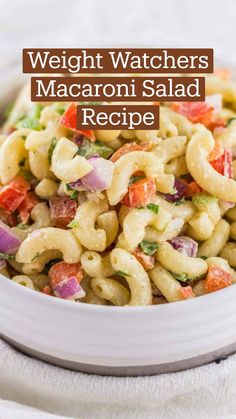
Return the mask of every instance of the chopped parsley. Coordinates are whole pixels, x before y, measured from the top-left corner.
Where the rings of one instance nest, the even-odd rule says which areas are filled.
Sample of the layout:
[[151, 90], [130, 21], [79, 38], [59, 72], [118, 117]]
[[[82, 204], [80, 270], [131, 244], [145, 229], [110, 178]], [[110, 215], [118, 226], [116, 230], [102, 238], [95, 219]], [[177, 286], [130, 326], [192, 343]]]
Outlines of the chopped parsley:
[[231, 117], [233, 118], [229, 118], [227, 122], [227, 126], [229, 126], [232, 122], [236, 120], [236, 117]]
[[32, 110], [31, 109], [30, 114], [26, 116], [24, 115], [19, 118], [18, 119], [15, 124], [15, 127], [19, 129], [20, 128], [27, 128], [39, 131], [43, 129], [42, 125], [39, 123], [39, 119], [43, 108], [40, 104], [36, 104]]
[[16, 122], [15, 127], [18, 129], [23, 128], [27, 128], [32, 129], [38, 131], [39, 131], [43, 129], [41, 125], [40, 126], [39, 121], [32, 117], [26, 116], [27, 117], [22, 117]]
[[176, 279], [179, 281], [184, 282], [188, 281], [191, 278], [189, 278], [187, 273], [178, 274], [173, 272], [172, 273], [172, 274], [175, 278]]
[[53, 152], [56, 146], [57, 142], [56, 138], [53, 138], [51, 141], [50, 148], [49, 146], [48, 153], [48, 160], [51, 164], [52, 156]]
[[28, 224], [20, 223], [17, 225], [17, 228], [21, 229], [19, 230], [24, 230], [28, 228], [30, 226]]
[[175, 206], [178, 206], [185, 202], [185, 199], [181, 198], [183, 199], [176, 200], [174, 203]]
[[206, 256], [200, 256], [200, 258], [204, 260], [208, 259], [208, 257]]
[[13, 260], [15, 259], [15, 255], [2, 253], [0, 251], [0, 259], [9, 260]]
[[69, 183], [66, 183], [65, 187], [66, 185], [66, 190], [69, 191], [74, 190], [70, 187]]
[[61, 115], [63, 115], [65, 111], [65, 105], [64, 105], [60, 103], [59, 103], [57, 104], [56, 104], [54, 109]]
[[138, 175], [140, 176], [136, 175], [138, 176], [132, 175], [134, 176], [131, 176], [129, 181], [129, 185], [133, 185], [131, 184], [138, 182], [140, 180], [145, 179], [145, 176], [143, 175]]
[[88, 139], [84, 138], [82, 142], [78, 147], [78, 149], [77, 154], [78, 154], [88, 159], [89, 158], [95, 155], [99, 155], [99, 156], [104, 158], [107, 159], [113, 154], [113, 150], [105, 145], [102, 141], [98, 141], [92, 142]]
[[19, 173], [21, 175], [28, 181], [30, 182], [31, 181], [35, 179], [35, 178], [31, 172], [29, 170], [21, 169]]
[[77, 220], [72, 220], [67, 226], [67, 227], [72, 228], [77, 228], [79, 225], [79, 221]]
[[147, 208], [153, 212], [153, 213], [157, 214], [159, 210], [159, 205], [158, 205], [151, 203], [147, 205]]
[[144, 240], [139, 244], [139, 245], [141, 249], [143, 252], [144, 253], [151, 256], [155, 253], [159, 246], [156, 242], [152, 242]]
[[125, 272], [121, 271], [117, 271], [116, 270], [115, 275], [126, 277], [127, 276], [131, 276], [131, 275]]
[[69, 195], [70, 199], [76, 200], [78, 198], [79, 192], [79, 191], [74, 190], [70, 196]]

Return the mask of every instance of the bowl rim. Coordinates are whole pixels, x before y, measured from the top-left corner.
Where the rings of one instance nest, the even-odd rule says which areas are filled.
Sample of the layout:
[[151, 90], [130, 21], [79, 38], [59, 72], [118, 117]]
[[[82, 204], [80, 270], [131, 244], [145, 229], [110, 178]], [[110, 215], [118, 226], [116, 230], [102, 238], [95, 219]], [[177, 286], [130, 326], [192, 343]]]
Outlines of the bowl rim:
[[107, 312], [119, 314], [122, 313], [126, 314], [129, 313], [141, 313], [149, 311], [164, 312], [170, 308], [180, 310], [184, 307], [197, 306], [200, 304], [201, 308], [206, 304], [207, 306], [215, 301], [219, 300], [220, 296], [224, 295], [231, 294], [234, 288], [236, 290], [235, 283], [225, 288], [206, 294], [194, 298], [167, 303], [144, 306], [113, 306], [82, 303], [50, 296], [38, 291], [23, 286], [0, 274], [0, 281], [4, 281], [10, 287], [18, 293], [28, 295], [34, 298], [40, 303], [47, 304], [48, 303], [59, 306], [66, 307], [72, 310], [83, 310], [89, 312], [107, 313]]

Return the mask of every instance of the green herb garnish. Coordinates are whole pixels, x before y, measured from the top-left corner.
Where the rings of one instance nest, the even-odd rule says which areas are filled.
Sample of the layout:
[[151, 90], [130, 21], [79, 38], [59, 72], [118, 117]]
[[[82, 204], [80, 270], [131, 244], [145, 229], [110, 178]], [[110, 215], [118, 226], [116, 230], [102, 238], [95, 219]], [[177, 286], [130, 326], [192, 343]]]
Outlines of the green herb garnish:
[[236, 120], [236, 117], [231, 117], [233, 118], [229, 118], [227, 121], [227, 126], [229, 126], [232, 122]]
[[70, 187], [69, 183], [66, 183], [65, 186], [66, 186], [66, 190], [69, 191], [74, 190]]
[[77, 228], [79, 225], [79, 221], [77, 220], [72, 220], [67, 226], [67, 227], [72, 228]]
[[179, 281], [184, 282], [188, 281], [191, 278], [189, 278], [187, 273], [178, 274], [173, 272], [172, 273], [172, 274], [175, 278], [176, 279]]
[[141, 176], [131, 176], [129, 181], [129, 185], [131, 185], [139, 181], [140, 180], [145, 179], [145, 176], [143, 175], [139, 175]]
[[144, 253], [151, 256], [155, 253], [159, 246], [156, 242], [152, 242], [144, 240], [139, 244], [139, 245], [141, 249], [143, 252]]
[[49, 146], [48, 153], [48, 160], [51, 164], [52, 156], [53, 152], [56, 146], [57, 142], [56, 138], [53, 138], [51, 141], [50, 148]]
[[27, 117], [22, 117], [16, 122], [15, 127], [18, 129], [23, 128], [27, 128], [32, 129], [38, 131], [42, 130], [43, 128], [39, 123], [39, 121], [32, 117], [25, 116]]
[[20, 128], [27, 128], [39, 131], [43, 129], [42, 125], [39, 123], [39, 119], [41, 114], [42, 109], [43, 109], [42, 105], [38, 104], [36, 104], [31, 110], [28, 115], [24, 115], [19, 118], [18, 119], [15, 124], [15, 127], [19, 129]]
[[183, 199], [176, 200], [174, 203], [175, 206], [178, 206], [185, 202], [185, 199], [181, 198]]
[[78, 149], [77, 154], [78, 154], [88, 159], [89, 158], [95, 155], [99, 155], [99, 156], [104, 158], [107, 159], [113, 154], [113, 150], [105, 145], [102, 141], [98, 141], [92, 142], [88, 139], [84, 138], [82, 142], [78, 147]]
[[147, 205], [147, 208], [153, 212], [153, 213], [157, 214], [159, 210], [159, 205], [158, 205], [151, 203]]
[[65, 105], [58, 103], [60, 104], [56, 104], [54, 108], [56, 111], [57, 112], [61, 115], [63, 115], [66, 109]]
[[21, 169], [19, 173], [21, 175], [28, 181], [30, 182], [31, 181], [35, 179], [35, 178], [31, 172], [27, 170], [23, 169]]
[[20, 230], [24, 230], [28, 228], [30, 226], [28, 224], [20, 223], [19, 224], [18, 223], [16, 227], [20, 229]]
[[79, 192], [79, 191], [74, 190], [70, 196], [69, 195], [70, 199], [76, 200], [78, 198]]
[[15, 259], [15, 255], [2, 253], [0, 251], [0, 259], [9, 260], [13, 260]]
[[208, 257], [206, 256], [200, 256], [200, 258], [204, 260], [208, 259]]
[[125, 272], [121, 271], [116, 271], [115, 274], [116, 275], [125, 277], [128, 276], [130, 277], [131, 275]]

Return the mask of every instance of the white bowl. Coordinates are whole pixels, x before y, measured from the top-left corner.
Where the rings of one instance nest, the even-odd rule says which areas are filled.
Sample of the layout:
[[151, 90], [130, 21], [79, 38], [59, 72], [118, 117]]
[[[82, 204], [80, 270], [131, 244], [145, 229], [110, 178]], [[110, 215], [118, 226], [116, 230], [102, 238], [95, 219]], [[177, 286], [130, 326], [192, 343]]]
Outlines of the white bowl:
[[0, 333], [2, 337], [25, 352], [42, 359], [62, 366], [82, 371], [110, 375], [143, 375], [177, 371], [191, 367], [197, 366], [228, 355], [234, 352], [236, 348], [236, 285], [217, 292], [190, 300], [168, 304], [146, 307], [115, 307], [91, 305], [66, 301], [44, 295], [23, 287], [2, 276], [0, 280]]
[[[90, 305], [62, 300], [41, 294], [21, 286], [0, 275], [0, 335], [5, 339], [26, 353], [55, 364], [82, 371], [110, 375], [143, 375], [178, 371], [203, 364], [226, 356], [236, 351], [236, 285], [214, 293], [186, 301], [147, 307], [117, 307]], [[0, 107], [9, 100], [9, 90], [1, 96]]]

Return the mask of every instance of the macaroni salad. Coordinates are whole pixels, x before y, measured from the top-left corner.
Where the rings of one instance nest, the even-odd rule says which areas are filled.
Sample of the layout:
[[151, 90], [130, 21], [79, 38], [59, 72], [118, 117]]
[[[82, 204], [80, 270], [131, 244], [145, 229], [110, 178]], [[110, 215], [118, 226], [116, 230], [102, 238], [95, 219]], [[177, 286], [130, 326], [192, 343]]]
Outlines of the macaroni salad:
[[0, 132], [0, 273], [17, 283], [49, 295], [85, 303], [121, 306], [141, 306], [171, 302], [193, 298], [222, 289], [236, 282], [236, 159], [236, 85], [230, 79], [230, 71], [219, 70], [206, 78], [206, 102], [177, 102], [160, 104], [160, 129], [156, 131], [76, 130], [76, 103], [32, 104], [29, 99], [29, 86], [24, 86]]

